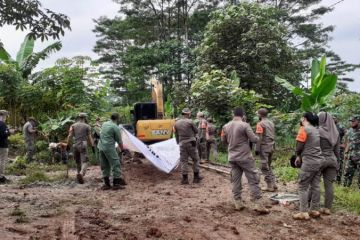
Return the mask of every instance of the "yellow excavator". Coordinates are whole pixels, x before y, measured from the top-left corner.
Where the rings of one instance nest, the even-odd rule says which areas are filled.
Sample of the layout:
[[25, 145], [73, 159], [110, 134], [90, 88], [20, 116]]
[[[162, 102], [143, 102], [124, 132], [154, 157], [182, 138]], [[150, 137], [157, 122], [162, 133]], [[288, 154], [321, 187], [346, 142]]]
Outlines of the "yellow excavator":
[[175, 123], [175, 119], [165, 119], [164, 113], [163, 92], [163, 88], [162, 83], [155, 78], [153, 76], [150, 80], [152, 88], [152, 102], [142, 103], [136, 103], [132, 112], [134, 119], [135, 132], [135, 136], [144, 142], [148, 143], [161, 141], [169, 139], [172, 137], [172, 130]]

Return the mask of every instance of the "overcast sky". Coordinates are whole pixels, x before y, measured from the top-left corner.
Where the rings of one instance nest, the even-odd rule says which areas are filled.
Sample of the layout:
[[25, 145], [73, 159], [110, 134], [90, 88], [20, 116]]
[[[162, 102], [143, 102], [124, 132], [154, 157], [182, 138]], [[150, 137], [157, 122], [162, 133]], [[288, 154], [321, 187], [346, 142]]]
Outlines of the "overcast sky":
[[[65, 57], [70, 57], [78, 55], [87, 55], [96, 58], [96, 54], [92, 52], [93, 47], [96, 41], [96, 36], [92, 31], [94, 27], [93, 19], [96, 19], [101, 16], [107, 16], [112, 17], [116, 15], [119, 5], [110, 0], [41, 0], [43, 6], [57, 12], [63, 13], [70, 16], [72, 31], [67, 31], [65, 35], [61, 40], [64, 46], [60, 52], [52, 54], [50, 58], [44, 61], [39, 65], [39, 69], [51, 66], [58, 58]], [[360, 63], [360, 0], [346, 0], [336, 5], [334, 11], [328, 14], [321, 19], [324, 25], [335, 25], [335, 30], [331, 35], [333, 39], [329, 44], [335, 52], [339, 54], [342, 58], [350, 63]], [[14, 58], [26, 33], [17, 31], [11, 26], [0, 28], [0, 38], [9, 52]], [[360, 70], [355, 71], [348, 76], [355, 78], [355, 82], [348, 85], [351, 90], [360, 91]], [[39, 40], [35, 45], [35, 51], [43, 48], [52, 42], [41, 43]], [[329, 6], [340, 0], [323, 0], [322, 5]]]

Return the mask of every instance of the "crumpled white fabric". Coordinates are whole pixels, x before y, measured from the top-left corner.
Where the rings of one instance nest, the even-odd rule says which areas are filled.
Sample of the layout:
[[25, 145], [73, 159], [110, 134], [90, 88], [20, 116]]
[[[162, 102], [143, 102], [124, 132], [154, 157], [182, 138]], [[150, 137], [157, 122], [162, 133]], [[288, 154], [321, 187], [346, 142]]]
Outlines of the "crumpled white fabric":
[[156, 167], [160, 170], [166, 173], [169, 173], [175, 169], [176, 169], [179, 164], [180, 160], [180, 150], [178, 145], [174, 137], [168, 140], [153, 144], [149, 145], [144, 144], [144, 143], [129, 132], [125, 128], [120, 128], [121, 130], [122, 141], [125, 149], [141, 153]]

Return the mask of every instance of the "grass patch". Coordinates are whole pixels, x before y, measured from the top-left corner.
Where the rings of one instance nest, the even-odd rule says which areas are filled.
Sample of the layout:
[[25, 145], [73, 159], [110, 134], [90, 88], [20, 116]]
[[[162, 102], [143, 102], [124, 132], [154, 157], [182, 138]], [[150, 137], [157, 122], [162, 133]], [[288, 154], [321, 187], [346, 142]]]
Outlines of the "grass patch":
[[19, 181], [20, 184], [24, 184], [25, 185], [30, 184], [36, 182], [50, 182], [51, 179], [42, 171], [40, 170], [36, 170], [38, 171], [29, 171], [26, 175], [26, 177], [20, 180]]
[[355, 186], [350, 188], [336, 185], [334, 185], [334, 194], [335, 198], [334, 205], [335, 209], [344, 209], [360, 214], [360, 191]]
[[29, 221], [29, 219], [26, 214], [24, 210], [18, 207], [15, 207], [13, 211], [9, 214], [12, 216], [16, 216], [15, 223], [28, 223]]
[[274, 172], [277, 178], [282, 181], [284, 182], [288, 182], [295, 181], [298, 177], [298, 170], [294, 168], [290, 167], [273, 167]]
[[64, 171], [67, 169], [67, 166], [63, 164], [47, 164], [39, 163], [35, 162], [28, 164], [23, 156], [18, 156], [14, 162], [6, 166], [6, 174], [19, 176], [26, 175], [29, 171], [31, 172], [36, 171], [38, 170], [47, 172]]
[[65, 180], [66, 178], [67, 180], [67, 176], [66, 172], [62, 172], [58, 174], [50, 175], [46, 174], [46, 173], [44, 170], [38, 169], [37, 170], [29, 169], [26, 174], [26, 177], [20, 180], [19, 181], [20, 184], [25, 185], [31, 184], [34, 183], [43, 183], [60, 182]]
[[217, 161], [212, 160], [214, 159], [212, 158], [211, 157], [212, 161], [213, 161], [216, 163], [222, 164], [224, 165], [228, 165], [229, 161], [228, 163], [228, 154], [223, 152], [218, 152], [218, 156]]

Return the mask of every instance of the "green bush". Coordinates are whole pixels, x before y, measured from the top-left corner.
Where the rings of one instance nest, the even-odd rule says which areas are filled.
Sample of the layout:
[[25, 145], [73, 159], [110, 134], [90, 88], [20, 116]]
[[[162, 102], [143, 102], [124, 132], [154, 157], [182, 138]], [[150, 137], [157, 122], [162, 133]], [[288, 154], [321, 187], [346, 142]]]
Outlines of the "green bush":
[[335, 209], [339, 209], [343, 208], [358, 213], [356, 214], [360, 214], [360, 193], [358, 189], [345, 187], [335, 185], [334, 191], [335, 199]]
[[36, 182], [50, 182], [51, 180], [42, 170], [38, 170], [32, 171], [33, 170], [28, 170], [26, 174], [26, 177], [20, 180], [19, 183], [22, 184], [28, 184]]
[[25, 142], [22, 134], [21, 133], [17, 133], [17, 134], [10, 135], [8, 139], [10, 145], [14, 146], [18, 146], [20, 147], [24, 146]]
[[13, 163], [9, 164], [6, 166], [6, 170], [7, 174], [16, 175], [24, 175], [26, 174], [26, 170], [28, 166], [27, 165], [25, 158], [22, 156], [18, 156]]
[[273, 169], [275, 174], [278, 179], [284, 182], [287, 182], [294, 181], [297, 179], [298, 175], [298, 170], [294, 168], [290, 167], [274, 167]]
[[36, 152], [35, 157], [36, 160], [40, 162], [47, 163], [51, 163], [51, 152], [48, 150], [42, 150], [44, 151]]
[[49, 145], [47, 141], [41, 140], [37, 141], [36, 140], [35, 146], [36, 144], [36, 151], [39, 152], [46, 150], [48, 150]]

